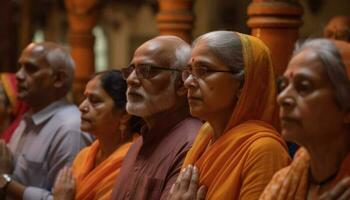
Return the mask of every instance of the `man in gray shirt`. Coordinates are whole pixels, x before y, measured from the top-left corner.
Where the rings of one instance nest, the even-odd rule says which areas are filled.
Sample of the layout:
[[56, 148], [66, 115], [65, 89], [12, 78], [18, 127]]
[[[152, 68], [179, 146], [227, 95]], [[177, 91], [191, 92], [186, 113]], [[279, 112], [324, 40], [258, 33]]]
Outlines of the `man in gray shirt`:
[[68, 53], [60, 46], [54, 43], [45, 42], [43, 43], [31, 43], [24, 49], [19, 59], [20, 70], [15, 74], [18, 82], [18, 97], [28, 103], [31, 108], [25, 115], [23, 119], [14, 133], [7, 147], [3, 141], [0, 141], [0, 188], [3, 194], [12, 199], [38, 200], [41, 199], [51, 199], [51, 189], [53, 185], [57, 174], [61, 168], [72, 163], [76, 155], [87, 143], [87, 136], [80, 129], [80, 113], [76, 106], [71, 104], [66, 100], [66, 96], [72, 84], [74, 76], [74, 64], [72, 59]]

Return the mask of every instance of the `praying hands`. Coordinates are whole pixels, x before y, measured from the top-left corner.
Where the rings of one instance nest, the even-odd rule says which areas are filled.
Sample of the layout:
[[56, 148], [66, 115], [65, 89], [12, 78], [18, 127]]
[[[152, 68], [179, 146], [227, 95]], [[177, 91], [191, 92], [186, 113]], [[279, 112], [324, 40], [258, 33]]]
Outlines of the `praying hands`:
[[76, 188], [76, 184], [75, 179], [73, 175], [72, 171], [70, 167], [64, 167], [59, 173], [56, 179], [55, 184], [53, 190], [54, 200], [74, 200], [75, 196]]
[[175, 183], [172, 187], [169, 195], [168, 200], [204, 200], [206, 196], [206, 188], [204, 185], [200, 186], [198, 185], [199, 183], [199, 175], [198, 168], [195, 166], [189, 165], [188, 167], [182, 170]]

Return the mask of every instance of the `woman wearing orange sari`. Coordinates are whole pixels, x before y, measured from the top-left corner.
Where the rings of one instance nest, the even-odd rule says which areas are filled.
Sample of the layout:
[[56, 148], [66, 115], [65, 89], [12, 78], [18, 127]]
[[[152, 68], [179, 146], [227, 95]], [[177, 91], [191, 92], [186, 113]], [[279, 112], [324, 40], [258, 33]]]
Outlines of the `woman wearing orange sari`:
[[232, 199], [253, 200], [257, 199], [275, 172], [288, 164], [290, 159], [284, 142], [273, 126], [276, 122], [276, 90], [273, 70], [268, 49], [260, 40], [254, 37], [230, 31], [217, 31], [202, 35], [194, 42], [189, 66], [182, 74], [187, 91], [191, 114], [203, 120], [207, 121], [200, 130], [191, 150], [187, 154], [183, 167], [186, 168], [173, 186], [169, 199], [204, 199], [204, 187], [199, 188], [197, 195], [197, 182], [207, 188], [206, 199], [219, 199], [228, 200]]
[[129, 126], [138, 118], [130, 118], [131, 116], [127, 114], [125, 109], [126, 101], [126, 84], [118, 70], [109, 71], [98, 73], [88, 82], [84, 92], [85, 100], [80, 104], [79, 108], [82, 114], [81, 119], [81, 129], [95, 136], [97, 140], [90, 146], [82, 150], [77, 156], [73, 163], [72, 169], [66, 167], [60, 171], [55, 184], [53, 192], [55, 200], [63, 199], [66, 200], [72, 199], [81, 200], [109, 200], [115, 180], [118, 175], [123, 159], [131, 144], [133, 134], [137, 129], [138, 125], [134, 122], [134, 127]]
[[282, 123], [282, 134], [285, 139], [296, 143], [301, 146], [296, 155], [291, 165], [279, 171], [273, 178], [261, 196], [260, 200], [329, 199], [350, 199], [350, 179], [341, 179], [350, 176], [350, 86], [349, 76], [350, 62], [350, 44], [345, 42], [322, 39], [308, 41], [297, 50], [290, 62], [281, 80], [280, 85], [281, 92], [278, 97], [278, 102], [280, 106], [280, 116]]

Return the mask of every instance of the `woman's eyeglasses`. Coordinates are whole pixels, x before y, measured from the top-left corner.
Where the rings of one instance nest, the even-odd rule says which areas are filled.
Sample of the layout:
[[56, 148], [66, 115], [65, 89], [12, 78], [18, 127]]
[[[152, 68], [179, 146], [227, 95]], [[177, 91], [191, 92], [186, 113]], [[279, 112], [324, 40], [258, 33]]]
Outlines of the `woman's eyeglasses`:
[[160, 73], [162, 70], [171, 71], [180, 71], [182, 70], [172, 68], [168, 68], [155, 66], [151, 64], [140, 64], [136, 66], [134, 65], [130, 65], [129, 67], [121, 69], [121, 71], [122, 75], [125, 80], [129, 77], [131, 73], [135, 70], [136, 74], [136, 77], [140, 79], [148, 79], [153, 77]]
[[183, 81], [187, 80], [187, 78], [191, 75], [196, 78], [202, 78], [206, 76], [209, 73], [223, 72], [226, 73], [236, 74], [239, 72], [232, 70], [213, 70], [209, 69], [206, 67], [187, 67], [183, 69], [182, 74], [182, 79]]

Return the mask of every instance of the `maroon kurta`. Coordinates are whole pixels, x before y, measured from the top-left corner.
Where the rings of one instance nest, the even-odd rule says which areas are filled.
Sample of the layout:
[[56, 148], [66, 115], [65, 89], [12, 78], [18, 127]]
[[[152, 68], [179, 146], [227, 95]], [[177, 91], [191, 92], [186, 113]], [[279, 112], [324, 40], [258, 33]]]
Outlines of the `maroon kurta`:
[[167, 116], [156, 124], [150, 131], [145, 128], [141, 131], [142, 137], [137, 139], [128, 152], [125, 158], [112, 195], [112, 200], [126, 200], [130, 199], [137, 200], [151, 200], [166, 199], [172, 185], [175, 181], [180, 172], [183, 161], [195, 138], [202, 124], [199, 120], [186, 116], [174, 113], [169, 116]]

